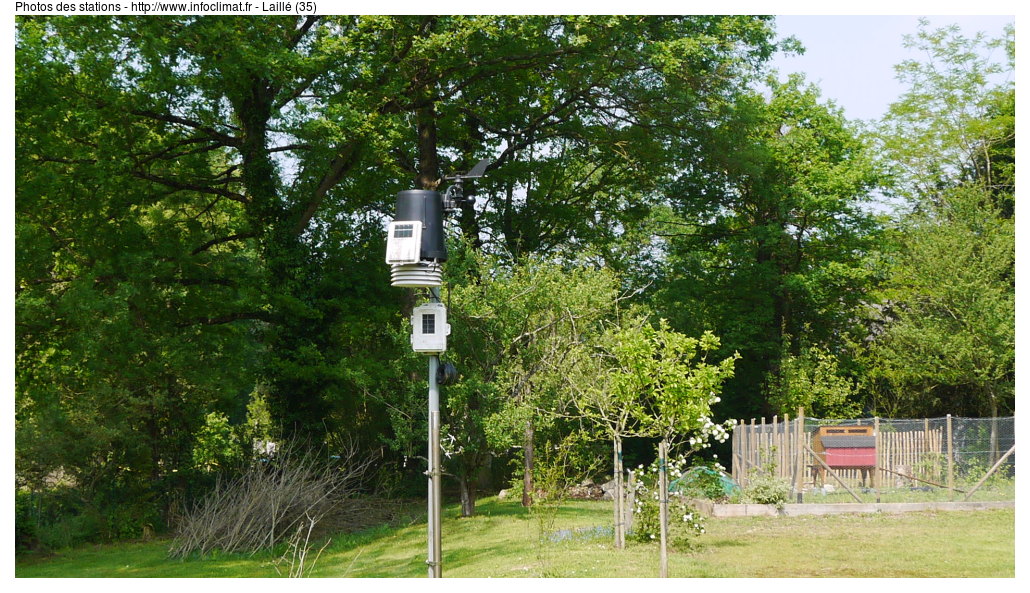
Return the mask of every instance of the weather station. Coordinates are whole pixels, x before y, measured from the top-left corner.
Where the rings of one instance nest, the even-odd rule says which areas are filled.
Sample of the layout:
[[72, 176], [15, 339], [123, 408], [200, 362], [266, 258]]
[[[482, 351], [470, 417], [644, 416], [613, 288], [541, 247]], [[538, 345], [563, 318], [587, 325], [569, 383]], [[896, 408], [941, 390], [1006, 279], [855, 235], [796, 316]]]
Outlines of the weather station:
[[441, 364], [440, 357], [447, 349], [447, 338], [451, 331], [445, 306], [439, 297], [443, 278], [442, 265], [447, 259], [443, 218], [473, 201], [464, 195], [463, 181], [483, 176], [491, 159], [483, 159], [467, 173], [443, 178], [454, 183], [443, 193], [433, 190], [405, 190], [397, 194], [395, 219], [387, 227], [386, 263], [391, 266], [391, 286], [419, 289], [426, 288], [429, 292], [429, 302], [414, 307], [411, 318], [412, 331], [411, 344], [414, 351], [428, 356], [428, 409], [429, 413], [428, 442], [428, 543], [427, 564], [429, 578], [441, 578], [441, 484], [442, 478], [440, 436], [440, 387], [455, 383], [458, 376], [455, 367], [448, 363]]

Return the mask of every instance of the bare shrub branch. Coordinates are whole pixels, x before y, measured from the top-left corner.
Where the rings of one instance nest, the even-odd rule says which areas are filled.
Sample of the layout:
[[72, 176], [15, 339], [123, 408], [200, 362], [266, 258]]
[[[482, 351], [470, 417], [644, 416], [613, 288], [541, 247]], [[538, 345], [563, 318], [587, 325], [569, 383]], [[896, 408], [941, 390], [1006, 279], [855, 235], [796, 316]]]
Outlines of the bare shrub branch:
[[218, 482], [212, 492], [201, 500], [178, 521], [175, 538], [169, 552], [170, 556], [179, 558], [195, 554], [206, 555], [215, 550], [231, 553], [253, 553], [289, 541], [304, 529], [308, 532], [304, 539], [305, 547], [321, 521], [331, 513], [338, 522], [340, 516], [359, 515], [368, 504], [357, 497], [366, 476], [374, 461], [372, 457], [360, 458], [356, 446], [348, 442], [338, 456], [324, 458], [293, 445], [284, 445], [272, 459], [255, 462], [237, 478]]

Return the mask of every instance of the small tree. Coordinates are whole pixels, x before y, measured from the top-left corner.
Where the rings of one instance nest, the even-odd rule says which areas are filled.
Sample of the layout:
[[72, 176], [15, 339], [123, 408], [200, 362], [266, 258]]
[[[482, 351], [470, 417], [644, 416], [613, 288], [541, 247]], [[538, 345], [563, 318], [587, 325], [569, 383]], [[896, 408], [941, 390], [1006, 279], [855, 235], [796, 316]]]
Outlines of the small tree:
[[727, 438], [729, 425], [715, 424], [711, 418], [713, 405], [718, 402], [724, 381], [732, 376], [737, 354], [713, 364], [708, 362], [708, 355], [719, 348], [719, 339], [710, 332], [706, 332], [699, 338], [692, 338], [671, 330], [663, 318], [657, 328], [640, 321], [612, 334], [609, 347], [614, 365], [610, 370], [613, 389], [628, 406], [635, 421], [639, 424], [640, 432], [660, 439], [659, 454], [661, 518], [661, 577], [667, 576], [668, 491], [667, 466], [670, 446], [685, 446], [687, 455], [709, 446], [709, 439], [715, 438], [721, 442]]
[[781, 414], [788, 414], [799, 408], [812, 411], [815, 416], [826, 418], [853, 418], [861, 414], [861, 408], [854, 398], [858, 391], [858, 386], [855, 381], [843, 375], [840, 371], [837, 357], [825, 348], [815, 345], [803, 345], [799, 355], [783, 354], [779, 375], [770, 377], [770, 403]]
[[[447, 413], [445, 430], [454, 440], [447, 446], [451, 462], [460, 483], [463, 517], [474, 513], [473, 477], [489, 456], [521, 445], [524, 456], [524, 504], [530, 505], [533, 445], [536, 431], [552, 429], [562, 385], [561, 376], [567, 367], [568, 353], [611, 311], [618, 296], [617, 281], [610, 272], [585, 266], [565, 265], [534, 258], [512, 265], [485, 256], [475, 262], [472, 282], [454, 287], [448, 296], [455, 325], [463, 330], [452, 335], [449, 353], [462, 374], [462, 381], [446, 390]], [[562, 437], [551, 433], [552, 441]]]
[[613, 458], [613, 478], [615, 489], [613, 496], [614, 529], [615, 547], [620, 548], [625, 546], [624, 503], [625, 499], [623, 479], [622, 442], [624, 438], [639, 435], [632, 409], [640, 394], [631, 390], [616, 388], [618, 372], [611, 372], [618, 364], [613, 354], [605, 346], [615, 342], [615, 336], [620, 332], [639, 328], [642, 318], [635, 318], [627, 325], [610, 328], [593, 344], [581, 343], [569, 352], [566, 376], [572, 407], [577, 415], [588, 420], [589, 425], [600, 432], [612, 444]]

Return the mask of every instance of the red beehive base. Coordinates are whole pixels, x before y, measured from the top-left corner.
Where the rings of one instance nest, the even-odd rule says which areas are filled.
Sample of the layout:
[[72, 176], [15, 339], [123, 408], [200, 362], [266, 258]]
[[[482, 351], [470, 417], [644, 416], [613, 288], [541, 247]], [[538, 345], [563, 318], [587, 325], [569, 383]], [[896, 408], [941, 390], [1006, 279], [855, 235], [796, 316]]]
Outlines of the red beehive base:
[[832, 468], [841, 468], [874, 467], [876, 464], [876, 448], [827, 448], [825, 451], [825, 461], [828, 466]]

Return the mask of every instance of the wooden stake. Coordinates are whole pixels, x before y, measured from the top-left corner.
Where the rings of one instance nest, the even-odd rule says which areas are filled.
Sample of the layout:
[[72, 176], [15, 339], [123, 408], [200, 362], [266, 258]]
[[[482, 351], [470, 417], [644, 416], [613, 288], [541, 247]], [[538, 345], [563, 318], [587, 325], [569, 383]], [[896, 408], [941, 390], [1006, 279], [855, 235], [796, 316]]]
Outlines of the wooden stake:
[[789, 418], [789, 414], [784, 414], [784, 427], [783, 442], [784, 450], [783, 454], [784, 464], [784, 477], [789, 478], [793, 490], [794, 476], [794, 467], [793, 442], [791, 439], [791, 426]]
[[[750, 468], [758, 467], [755, 457], [755, 453], [757, 449], [756, 440], [757, 436], [755, 426], [755, 419], [752, 417], [750, 426], [748, 430], [748, 450], [747, 461]], [[748, 471], [745, 477], [745, 484], [749, 484], [750, 480], [749, 477], [750, 475]]]
[[769, 447], [766, 429], [765, 417], [761, 417], [761, 426], [759, 436], [759, 447], [757, 463], [765, 472], [768, 460], [769, 459], [762, 459], [764, 450], [765, 456], [768, 457]]
[[731, 470], [732, 478], [739, 484], [741, 483], [740, 472], [740, 467], [743, 463], [741, 455], [742, 433], [742, 421], [738, 419], [734, 428], [732, 439], [732, 453]]
[[963, 500], [966, 501], [975, 493], [992, 474], [995, 473], [1002, 464], [1015, 450], [1015, 443], [992, 467], [965, 496]]
[[666, 440], [661, 440], [659, 447], [659, 477], [660, 527], [660, 544], [661, 548], [660, 557], [660, 578], [668, 578], [668, 559], [667, 542], [668, 520], [668, 499], [669, 495], [667, 467], [668, 465], [668, 448]]
[[629, 470], [628, 475], [627, 497], [625, 507], [624, 542], [625, 540], [625, 534], [632, 529], [635, 506], [635, 473], [633, 470]]
[[951, 415], [949, 413], [946, 418], [947, 455], [947, 482], [949, 490], [954, 491], [954, 467], [953, 442], [952, 419]]
[[797, 420], [798, 428], [795, 432], [797, 441], [796, 448], [796, 462], [797, 466], [795, 490], [798, 503], [802, 502], [805, 468], [803, 447], [805, 443], [806, 433], [804, 425], [804, 408], [799, 406]]
[[[875, 465], [871, 473], [871, 487], [874, 491], [878, 490], [880, 481], [879, 476], [879, 469], [881, 465], [880, 431], [879, 426], [879, 416], [874, 417], [874, 444], [876, 452]], [[879, 495], [877, 491], [877, 499]]]
[[810, 448], [806, 447], [818, 463], [822, 466], [824, 470], [836, 480], [856, 501], [860, 503], [863, 502], [845, 483], [827, 464], [814, 453]]
[[623, 493], [622, 484], [621, 441], [617, 436], [613, 440], [613, 473], [614, 489], [613, 496], [614, 530], [615, 548], [620, 549], [624, 548], [623, 527], [623, 511], [622, 507]]

